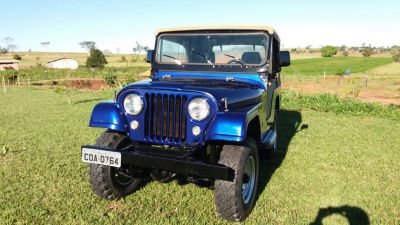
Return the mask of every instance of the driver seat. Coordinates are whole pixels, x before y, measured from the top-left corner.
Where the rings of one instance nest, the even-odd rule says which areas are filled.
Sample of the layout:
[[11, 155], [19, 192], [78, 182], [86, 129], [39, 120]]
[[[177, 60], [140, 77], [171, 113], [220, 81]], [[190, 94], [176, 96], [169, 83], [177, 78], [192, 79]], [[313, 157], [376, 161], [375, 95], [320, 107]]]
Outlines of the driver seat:
[[260, 64], [261, 62], [261, 56], [259, 52], [244, 52], [242, 55], [241, 60], [247, 64]]

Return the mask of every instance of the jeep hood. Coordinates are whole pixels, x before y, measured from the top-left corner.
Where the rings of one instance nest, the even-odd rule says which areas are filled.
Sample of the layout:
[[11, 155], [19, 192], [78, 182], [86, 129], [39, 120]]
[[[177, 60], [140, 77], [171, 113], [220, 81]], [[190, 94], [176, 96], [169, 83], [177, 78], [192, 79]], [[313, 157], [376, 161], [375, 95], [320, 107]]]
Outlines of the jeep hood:
[[261, 101], [261, 96], [265, 90], [265, 86], [263, 82], [257, 74], [241, 74], [201, 73], [190, 73], [176, 72], [172, 73], [160, 72], [153, 79], [149, 79], [134, 83], [123, 88], [121, 92], [127, 90], [140, 88], [161, 90], [192, 91], [205, 92], [213, 96], [218, 102], [223, 98], [227, 98], [228, 108], [231, 110], [249, 105], [255, 104]]

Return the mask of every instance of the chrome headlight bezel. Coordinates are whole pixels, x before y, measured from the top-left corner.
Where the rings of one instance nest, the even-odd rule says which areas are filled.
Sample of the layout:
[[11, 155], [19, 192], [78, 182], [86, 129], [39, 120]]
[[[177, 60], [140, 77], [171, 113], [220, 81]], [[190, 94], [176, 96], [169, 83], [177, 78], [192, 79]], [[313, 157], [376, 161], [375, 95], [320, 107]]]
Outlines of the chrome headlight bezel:
[[209, 116], [211, 111], [210, 109], [210, 105], [207, 100], [207, 99], [199, 97], [195, 97], [197, 98], [193, 98], [189, 103], [187, 107], [188, 115], [189, 113], [190, 118], [196, 121], [201, 121], [205, 119]]
[[125, 96], [123, 102], [124, 111], [128, 114], [133, 116], [137, 115], [141, 112], [142, 112], [144, 107], [144, 103], [142, 98], [140, 95], [133, 93], [132, 93]]

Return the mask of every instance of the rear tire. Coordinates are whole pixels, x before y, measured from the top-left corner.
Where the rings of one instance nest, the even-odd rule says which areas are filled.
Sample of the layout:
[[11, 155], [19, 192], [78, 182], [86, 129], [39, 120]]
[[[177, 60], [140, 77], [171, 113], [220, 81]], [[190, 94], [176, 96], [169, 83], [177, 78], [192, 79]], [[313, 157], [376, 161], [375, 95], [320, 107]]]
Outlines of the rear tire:
[[220, 155], [219, 164], [232, 168], [235, 172], [235, 174], [233, 182], [220, 180], [215, 180], [215, 202], [217, 211], [222, 218], [233, 221], [243, 221], [249, 214], [254, 206], [256, 195], [258, 182], [259, 168], [259, 159], [256, 145], [253, 140], [249, 140], [246, 146], [224, 145]]
[[[132, 168], [122, 165], [121, 168], [117, 168], [103, 165], [90, 164], [88, 173], [91, 186], [94, 193], [104, 199], [111, 200], [123, 197], [133, 192], [139, 188], [141, 184], [141, 178], [135, 177]], [[100, 137], [96, 140], [96, 146], [102, 147], [119, 148], [129, 145], [131, 141], [126, 135], [111, 132], [107, 131], [107, 132], [102, 133]]]

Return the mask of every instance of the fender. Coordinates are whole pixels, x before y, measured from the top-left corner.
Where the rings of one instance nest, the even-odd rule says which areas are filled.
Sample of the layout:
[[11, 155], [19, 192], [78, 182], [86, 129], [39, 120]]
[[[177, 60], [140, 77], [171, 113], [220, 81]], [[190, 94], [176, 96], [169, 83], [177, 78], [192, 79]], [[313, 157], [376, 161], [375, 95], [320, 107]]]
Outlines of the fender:
[[275, 100], [281, 95], [282, 91], [282, 85], [280, 85], [274, 90], [271, 103], [271, 108], [269, 117], [267, 119], [268, 124], [270, 124], [274, 122], [274, 118], [275, 114], [276, 104], [281, 104]]
[[105, 128], [113, 130], [120, 132], [126, 132], [127, 130], [127, 125], [126, 120], [117, 103], [111, 102], [104, 102], [97, 104], [94, 108], [92, 112], [89, 124], [90, 127], [96, 127]]
[[212, 120], [210, 122], [210, 126], [206, 129], [205, 136], [205, 142], [220, 141], [237, 142], [241, 143], [246, 141], [246, 132], [248, 124], [257, 114], [258, 109], [261, 104], [260, 103], [246, 111], [238, 112], [220, 112], [216, 113]]

